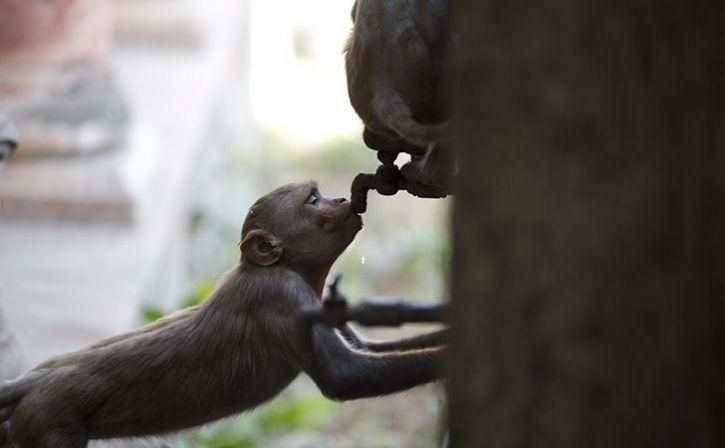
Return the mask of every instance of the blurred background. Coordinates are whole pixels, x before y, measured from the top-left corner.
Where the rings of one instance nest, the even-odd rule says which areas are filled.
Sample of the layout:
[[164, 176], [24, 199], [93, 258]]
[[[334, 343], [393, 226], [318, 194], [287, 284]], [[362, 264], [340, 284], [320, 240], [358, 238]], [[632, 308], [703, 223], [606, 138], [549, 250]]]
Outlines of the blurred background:
[[[247, 209], [258, 196], [284, 183], [315, 178], [326, 196], [349, 196], [350, 181], [360, 171], [374, 172], [376, 157], [361, 143], [362, 126], [347, 99], [342, 47], [349, 31], [352, 0], [329, 1], [255, 0], [0, 0], [0, 113], [18, 125], [22, 146], [0, 173], [0, 373], [7, 379], [49, 356], [75, 349], [204, 299], [222, 273], [237, 263], [239, 232]], [[434, 385], [379, 399], [339, 404], [325, 400], [309, 380], [303, 377], [273, 402], [237, 418], [171, 439], [114, 444], [120, 446], [225, 447], [434, 447], [443, 393]], [[444, 296], [443, 282], [448, 263], [448, 200], [417, 200], [402, 193], [393, 198], [371, 195], [364, 229], [335, 267], [344, 274], [344, 292], [352, 299], [381, 294], [421, 300], [441, 300]], [[396, 337], [423, 329], [413, 326], [399, 330], [367, 333], [377, 337]]]

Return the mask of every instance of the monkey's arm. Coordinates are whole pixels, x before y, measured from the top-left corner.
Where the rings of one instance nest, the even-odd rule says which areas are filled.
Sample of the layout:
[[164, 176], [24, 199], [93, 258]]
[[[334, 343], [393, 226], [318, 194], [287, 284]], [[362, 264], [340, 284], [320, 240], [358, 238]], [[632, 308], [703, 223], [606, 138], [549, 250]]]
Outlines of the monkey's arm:
[[441, 377], [441, 363], [442, 349], [427, 349], [397, 353], [393, 352], [385, 354], [360, 352], [349, 348], [333, 329], [318, 324], [313, 330], [313, 347], [310, 353], [304, 355], [303, 369], [308, 373], [326, 397], [336, 400], [346, 400], [384, 395], [394, 393], [436, 380]]
[[353, 346], [362, 349], [375, 352], [405, 351], [436, 347], [446, 344], [448, 337], [448, 330], [444, 329], [437, 331], [420, 335], [413, 337], [400, 340], [386, 341], [372, 341], [363, 339], [348, 323], [340, 330], [344, 338]]

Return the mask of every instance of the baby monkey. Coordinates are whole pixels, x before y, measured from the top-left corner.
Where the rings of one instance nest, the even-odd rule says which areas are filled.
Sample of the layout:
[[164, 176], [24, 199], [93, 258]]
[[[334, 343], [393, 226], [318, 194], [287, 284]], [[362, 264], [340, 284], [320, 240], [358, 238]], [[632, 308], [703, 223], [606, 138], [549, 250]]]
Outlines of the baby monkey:
[[16, 380], [6, 382], [0, 389], [0, 446], [27, 448], [85, 448], [89, 440], [160, 435], [196, 426], [246, 411], [276, 396], [302, 371], [311, 377], [324, 395], [337, 401], [389, 394], [438, 379], [440, 374], [442, 331], [400, 341], [375, 343], [364, 340], [349, 327], [338, 330], [319, 325], [312, 330], [312, 345], [296, 340], [295, 324], [298, 311], [319, 301], [329, 269], [363, 226], [360, 216], [352, 212], [348, 200], [323, 198], [314, 182], [286, 185], [262, 197], [251, 207], [242, 228], [240, 264], [224, 276], [213, 293], [202, 305], [184, 310], [141, 328], [100, 342], [85, 349], [48, 360]]

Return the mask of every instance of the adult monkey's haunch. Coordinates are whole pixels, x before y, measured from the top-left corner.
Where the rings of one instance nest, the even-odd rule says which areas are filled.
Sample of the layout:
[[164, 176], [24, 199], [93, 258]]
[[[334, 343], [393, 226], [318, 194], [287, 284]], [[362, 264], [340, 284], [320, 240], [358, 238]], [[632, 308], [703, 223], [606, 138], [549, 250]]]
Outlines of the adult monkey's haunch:
[[348, 91], [351, 104], [365, 124], [365, 141], [384, 150], [422, 154], [431, 145], [449, 138], [448, 113], [444, 94], [445, 60], [451, 38], [448, 14], [448, 0], [356, 0], [351, 13], [354, 26], [345, 48]]
[[153, 324], [101, 342], [86, 349], [48, 360], [22, 377], [0, 388], [3, 445], [24, 448], [84, 448], [89, 440], [162, 434], [198, 425], [247, 410], [274, 397], [302, 371], [308, 374], [328, 398], [343, 400], [380, 395], [400, 391], [438, 378], [440, 349], [432, 346], [441, 343], [441, 334], [426, 335], [396, 343], [370, 344], [359, 338], [349, 327], [340, 332], [320, 325], [314, 328], [312, 350], [305, 350], [296, 338], [295, 319], [299, 310], [320, 300], [324, 281], [332, 264], [361, 228], [361, 218], [352, 212], [347, 200], [321, 198], [313, 182], [282, 187], [261, 198], [251, 208], [242, 229], [241, 263], [226, 275], [205, 304], [174, 314]]
[[[447, 101], [446, 80], [448, 76], [447, 55], [452, 39], [447, 0], [356, 0], [352, 9], [353, 28], [345, 47], [348, 94], [352, 106], [365, 125], [363, 137], [367, 146], [377, 151], [381, 162], [390, 169], [400, 152], [411, 154], [411, 161], [401, 167], [400, 171], [408, 185], [403, 188], [392, 172], [382, 176], [385, 184], [392, 184], [395, 192], [402, 188], [419, 197], [443, 197], [453, 191], [454, 157], [447, 144], [451, 135], [451, 119]], [[390, 185], [383, 187], [367, 185], [382, 194], [389, 194]], [[354, 208], [362, 212], [365, 207], [353, 193]]]

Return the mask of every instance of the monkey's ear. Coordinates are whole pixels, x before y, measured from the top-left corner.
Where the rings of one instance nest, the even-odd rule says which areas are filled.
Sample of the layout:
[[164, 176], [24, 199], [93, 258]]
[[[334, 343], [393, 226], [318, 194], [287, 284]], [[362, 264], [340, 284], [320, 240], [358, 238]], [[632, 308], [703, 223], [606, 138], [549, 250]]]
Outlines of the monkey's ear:
[[281, 241], [273, 235], [263, 230], [256, 229], [249, 232], [240, 243], [243, 259], [257, 265], [264, 266], [268, 266], [278, 262], [282, 255], [283, 251]]

